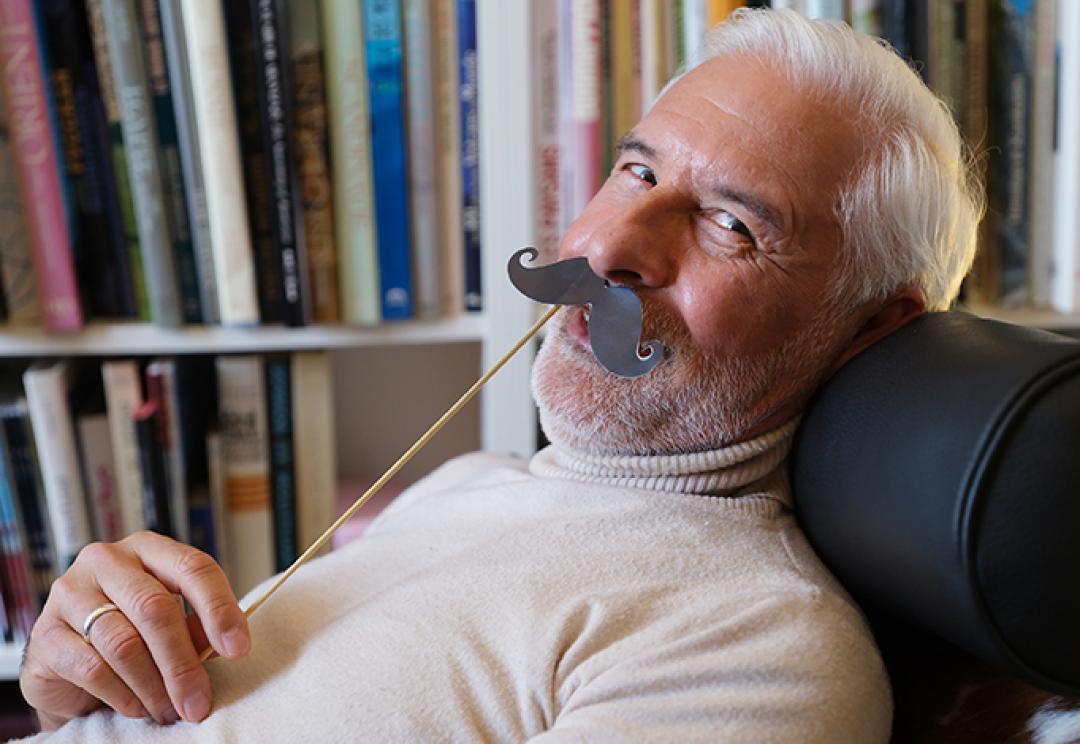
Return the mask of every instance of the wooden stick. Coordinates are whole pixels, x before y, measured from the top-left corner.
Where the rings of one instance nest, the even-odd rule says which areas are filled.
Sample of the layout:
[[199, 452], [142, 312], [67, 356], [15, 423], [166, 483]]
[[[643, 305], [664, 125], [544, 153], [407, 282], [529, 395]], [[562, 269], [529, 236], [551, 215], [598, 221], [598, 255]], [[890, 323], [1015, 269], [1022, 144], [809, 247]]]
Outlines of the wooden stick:
[[[277, 591], [298, 569], [318, 552], [329, 540], [333, 534], [373, 496], [458, 413], [470, 402], [480, 390], [543, 326], [555, 313], [560, 306], [552, 306], [545, 313], [508, 352], [501, 358], [475, 383], [361, 496], [310, 546], [282, 573], [266, 591], [244, 610], [245, 617], [249, 617]], [[209, 645], [201, 654], [200, 661], [206, 661], [215, 651]]]

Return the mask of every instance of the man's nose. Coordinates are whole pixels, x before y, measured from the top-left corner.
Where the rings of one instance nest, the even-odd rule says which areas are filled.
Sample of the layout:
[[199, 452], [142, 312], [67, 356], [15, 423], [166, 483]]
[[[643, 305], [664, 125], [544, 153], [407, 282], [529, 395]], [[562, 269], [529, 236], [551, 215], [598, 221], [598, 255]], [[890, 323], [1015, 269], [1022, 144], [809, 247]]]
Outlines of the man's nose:
[[680, 237], [671, 229], [670, 220], [659, 219], [655, 211], [631, 207], [624, 210], [614, 210], [601, 221], [587, 220], [588, 226], [581, 234], [571, 235], [562, 258], [585, 257], [594, 273], [614, 284], [631, 287], [654, 288], [665, 286], [672, 278], [675, 249]]

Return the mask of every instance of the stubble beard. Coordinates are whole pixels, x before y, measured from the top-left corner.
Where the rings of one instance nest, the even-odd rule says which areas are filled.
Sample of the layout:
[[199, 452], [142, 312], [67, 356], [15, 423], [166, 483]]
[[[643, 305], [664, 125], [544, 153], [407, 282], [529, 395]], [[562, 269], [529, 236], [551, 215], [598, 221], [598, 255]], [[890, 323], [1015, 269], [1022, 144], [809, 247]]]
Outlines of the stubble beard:
[[667, 349], [667, 358], [650, 373], [631, 379], [617, 377], [601, 367], [590, 350], [572, 338], [567, 329], [576, 309], [566, 308], [559, 312], [533, 366], [532, 387], [544, 432], [553, 443], [595, 454], [648, 455], [708, 451], [745, 439], [754, 427], [789, 401], [805, 396], [823, 381], [825, 371], [842, 350], [835, 316], [824, 309], [776, 348], [757, 358], [708, 355], [697, 349], [683, 321], [659, 307], [646, 307], [642, 339], [660, 339]]

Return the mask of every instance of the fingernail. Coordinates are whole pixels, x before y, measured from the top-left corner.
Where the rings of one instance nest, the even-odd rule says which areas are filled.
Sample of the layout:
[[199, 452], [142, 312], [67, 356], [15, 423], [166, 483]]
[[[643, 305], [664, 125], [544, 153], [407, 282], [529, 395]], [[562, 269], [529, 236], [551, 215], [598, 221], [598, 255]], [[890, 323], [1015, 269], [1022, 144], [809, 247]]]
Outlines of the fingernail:
[[242, 656], [248, 651], [250, 644], [249, 636], [240, 627], [236, 627], [225, 632], [222, 637], [222, 642], [224, 647], [225, 655], [231, 658]]
[[181, 718], [174, 708], [170, 706], [170, 707], [163, 711], [161, 715], [164, 724], [171, 724], [175, 723]]
[[204, 691], [197, 691], [184, 699], [181, 706], [184, 712], [184, 719], [191, 722], [197, 722], [203, 720], [209, 712], [209, 701], [208, 697]]

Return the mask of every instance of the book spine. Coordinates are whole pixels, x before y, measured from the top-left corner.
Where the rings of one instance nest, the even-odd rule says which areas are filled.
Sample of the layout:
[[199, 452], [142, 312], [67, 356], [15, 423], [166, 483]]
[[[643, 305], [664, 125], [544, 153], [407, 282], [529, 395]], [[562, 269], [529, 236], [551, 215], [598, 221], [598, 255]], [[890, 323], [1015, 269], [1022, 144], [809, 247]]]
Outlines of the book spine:
[[166, 219], [171, 237], [182, 319], [187, 323], [202, 323], [195, 253], [184, 193], [184, 175], [181, 169], [178, 135], [171, 83], [165, 54], [158, 0], [139, 0], [139, 20], [144, 52], [145, 71], [158, 145], [158, 157]]
[[409, 217], [408, 168], [405, 140], [405, 124], [402, 71], [402, 36], [400, 7], [397, 0], [363, 0], [363, 19], [369, 95], [373, 179], [379, 186], [374, 195], [382, 316], [386, 320], [411, 318], [414, 314], [412, 287], [411, 246]]
[[138, 365], [132, 361], [105, 362], [102, 366], [102, 374], [114, 459], [123, 529], [125, 535], [145, 529], [142, 474], [140, 466], [138, 444], [133, 423], [135, 411], [142, 404], [142, 394]]
[[57, 573], [56, 558], [47, 519], [42, 509], [41, 486], [38, 469], [33, 449], [28, 409], [23, 399], [0, 407], [0, 418], [10, 457], [12, 477], [25, 532], [32, 574], [32, 582], [36, 597], [36, 606], [42, 606]]
[[284, 320], [289, 326], [301, 326], [310, 321], [309, 292], [307, 288], [307, 263], [302, 231], [302, 208], [298, 192], [291, 92], [291, 76], [289, 67], [288, 18], [284, 0], [250, 0], [253, 24], [255, 31], [256, 73], [264, 150], [266, 154], [268, 199], [271, 215], [271, 230], [280, 266]]
[[899, 56], [909, 60], [912, 50], [908, 34], [909, 18], [908, 0], [882, 0], [880, 12], [882, 34], [883, 38], [891, 44]]
[[270, 486], [273, 509], [273, 524], [276, 571], [283, 571], [296, 559], [298, 552], [296, 521], [297, 492], [294, 466], [293, 415], [290, 362], [288, 355], [277, 355], [266, 359], [265, 365], [269, 435]]
[[226, 535], [234, 576], [233, 586], [241, 595], [272, 574], [275, 567], [272, 540], [272, 518], [270, 496], [265, 386], [261, 360], [253, 356], [219, 357], [216, 361], [219, 390], [219, 415], [223, 438], [227, 500]]
[[325, 0], [322, 17], [326, 57], [327, 96], [336, 244], [338, 255], [342, 318], [347, 323], [378, 323], [381, 313], [378, 257], [376, 246], [373, 196], [368, 88], [361, 7], [357, 0]]
[[75, 558], [80, 549], [92, 540], [77, 456], [72, 418], [67, 406], [67, 387], [64, 366], [58, 363], [48, 367], [32, 368], [24, 374], [24, 384], [38, 453], [40, 458], [46, 505], [59, 566], [65, 570]]
[[405, 0], [405, 89], [407, 96], [409, 192], [411, 237], [416, 265], [414, 302], [417, 315], [422, 318], [435, 318], [441, 313], [441, 253], [439, 237], [439, 205], [436, 180], [435, 108], [432, 25], [430, 0]]
[[227, 517], [227, 486], [223, 436], [220, 431], [212, 430], [206, 433], [205, 448], [207, 453], [208, 489], [213, 537], [213, 549], [211, 553], [221, 566], [235, 590], [235, 572], [228, 542]]
[[1053, 307], [1061, 312], [1075, 312], [1080, 309], [1080, 210], [1076, 209], [1080, 201], [1080, 46], [1075, 42], [1080, 36], [1080, 3], [1063, 3], [1059, 6], [1060, 16], [1057, 24], [1059, 65], [1059, 92], [1054, 182], [1054, 271], [1051, 289]]
[[[642, 85], [640, 77], [641, 60], [635, 53], [636, 41], [640, 33], [639, 3], [619, 2], [611, 5], [611, 29], [612, 47], [611, 54], [612, 102], [612, 125], [611, 136], [614, 142], [627, 133], [640, 119], [642, 111]], [[554, 68], [557, 64], [556, 58], [547, 63]], [[558, 33], [556, 16], [554, 34]], [[702, 35], [704, 26], [702, 18]], [[557, 68], [555, 74], [557, 83]]]
[[0, 85], [0, 279], [8, 312], [6, 321], [12, 325], [31, 326], [41, 324], [40, 305], [32, 256], [32, 249], [19, 193], [19, 188], [3, 90]]
[[174, 537], [169, 493], [161, 434], [162, 428], [159, 411], [156, 401], [148, 399], [135, 411], [134, 424], [139, 451], [140, 470], [142, 474], [144, 515], [146, 528], [167, 536]]
[[176, 362], [169, 360], [157, 360], [148, 365], [146, 372], [147, 399], [156, 404], [158, 412], [159, 439], [165, 464], [165, 473], [171, 518], [172, 534], [180, 541], [186, 543], [190, 541], [187, 519], [189, 509], [183, 447], [180, 431], [179, 416], [180, 409], [176, 367]]
[[93, 524], [94, 539], [111, 542], [124, 538], [124, 526], [119, 497], [119, 488], [116, 478], [115, 463], [107, 414], [93, 414], [79, 417], [77, 421], [83, 478], [88, 494], [88, 505]]
[[334, 240], [334, 214], [330, 173], [327, 108], [320, 25], [320, 4], [309, 0], [289, 0], [292, 66], [292, 88], [295, 129], [294, 134], [299, 180], [299, 192], [302, 206], [304, 238], [307, 256], [312, 320], [318, 323], [337, 323], [341, 320], [338, 276], [337, 251]]
[[458, 0], [458, 40], [460, 87], [459, 92], [461, 112], [462, 214], [465, 281], [465, 309], [474, 312], [483, 310], [481, 251], [479, 188], [479, 122], [477, 73], [476, 16], [475, 0]]
[[236, 116], [230, 73], [226, 27], [221, 4], [212, 0], [188, 0], [184, 4], [183, 23], [199, 152], [205, 187], [205, 200], [218, 297], [218, 309], [221, 323], [227, 325], [244, 325], [257, 323], [259, 319], [255, 272]]
[[[571, 19], [573, 83], [571, 116], [573, 124], [573, 169], [574, 179], [571, 183], [575, 216], [582, 211], [601, 185], [600, 163], [602, 158], [601, 147], [602, 138], [600, 130], [601, 118], [599, 0], [573, 3]], [[643, 46], [653, 48], [653, 55], [643, 57], [643, 81], [651, 75], [655, 82], [658, 59], [656, 38], [659, 34], [655, 9], [650, 5], [646, 14], [646, 7], [642, 7], [642, 30]], [[650, 101], [655, 92], [650, 90], [649, 82], [643, 85], [643, 100]], [[646, 33], [646, 15], [651, 18], [652, 32]]]
[[182, 320], [166, 199], [158, 156], [159, 147], [145, 71], [142, 44], [138, 34], [135, 0], [105, 0], [103, 7], [110, 56], [114, 73], [136, 219], [152, 317], [155, 323], [165, 326], [178, 326]]
[[335, 411], [333, 399], [333, 381], [329, 355], [325, 352], [297, 352], [292, 355], [292, 410], [297, 513], [297, 529], [299, 544], [305, 547], [314, 543], [335, 517], [336, 474], [337, 470], [335, 442]]
[[437, 187], [439, 202], [439, 233], [443, 251], [442, 276], [443, 313], [449, 315], [460, 313], [464, 308], [464, 255], [462, 213], [462, 180], [459, 83], [459, 61], [457, 37], [457, 0], [434, 0], [436, 109]]
[[[561, 235], [559, 222], [560, 164], [558, 69], [558, 53], [559, 35], [557, 6], [547, 2], [534, 2], [533, 7], [533, 21], [534, 95], [535, 99], [534, 130], [536, 161], [537, 225], [537, 247], [544, 263], [553, 262], [557, 257]], [[613, 8], [628, 9], [629, 3], [614, 3]], [[612, 32], [617, 43], [620, 39], [617, 27]]]
[[77, 330], [83, 323], [72, 254], [72, 236], [64, 201], [60, 155], [47, 101], [48, 82], [30, 0], [13, 0], [0, 4], [0, 73], [8, 112], [21, 197], [31, 241], [33, 259], [45, 326], [50, 330], [63, 331]]
[[174, 472], [173, 481], [180, 484], [179, 489], [187, 498], [187, 525], [190, 544], [212, 555], [218, 555], [216, 543], [220, 533], [220, 526], [215, 527], [210, 494], [206, 437], [217, 409], [216, 400], [214, 366], [211, 358], [202, 356], [181, 356], [171, 363], [174, 382], [166, 384], [170, 409], [176, 413], [169, 422], [173, 441], [179, 443], [179, 472]]
[[1029, 193], [1030, 235], [1030, 305], [1044, 309], [1050, 305], [1050, 286], [1052, 279], [1053, 241], [1054, 154], [1056, 59], [1056, 3], [1052, 0], [1040, 0], [1035, 7], [1035, 34], [1034, 38], [1031, 125], [1031, 180]]
[[122, 273], [125, 289], [131, 292], [132, 313], [146, 322], [151, 318], [142, 260], [123, 138], [119, 106], [104, 20], [102, 0], [86, 0], [86, 5], [101, 100], [106, 116], [107, 144], [111, 166], [106, 173], [111, 179], [109, 197], [118, 210], [116, 218], [120, 220], [125, 246], [122, 256], [117, 256], [117, 269]]
[[0, 504], [0, 548], [5, 556], [3, 569], [5, 589], [10, 590], [11, 603], [9, 616], [15, 642], [24, 642], [28, 639], [37, 614], [38, 607], [31, 572], [15, 490], [15, 484], [6, 445], [0, 435]]

